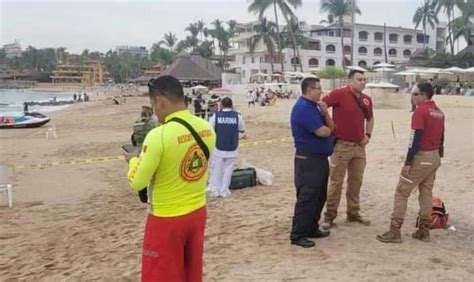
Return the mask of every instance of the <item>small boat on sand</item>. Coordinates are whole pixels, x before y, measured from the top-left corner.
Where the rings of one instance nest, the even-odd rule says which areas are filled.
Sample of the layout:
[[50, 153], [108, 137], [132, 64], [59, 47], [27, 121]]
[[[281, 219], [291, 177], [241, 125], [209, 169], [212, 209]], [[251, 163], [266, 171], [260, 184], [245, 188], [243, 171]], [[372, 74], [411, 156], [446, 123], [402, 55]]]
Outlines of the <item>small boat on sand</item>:
[[0, 129], [10, 129], [29, 128], [33, 128], [40, 127], [49, 122], [50, 118], [40, 113], [33, 112], [31, 113], [26, 113], [22, 116], [0, 116]]

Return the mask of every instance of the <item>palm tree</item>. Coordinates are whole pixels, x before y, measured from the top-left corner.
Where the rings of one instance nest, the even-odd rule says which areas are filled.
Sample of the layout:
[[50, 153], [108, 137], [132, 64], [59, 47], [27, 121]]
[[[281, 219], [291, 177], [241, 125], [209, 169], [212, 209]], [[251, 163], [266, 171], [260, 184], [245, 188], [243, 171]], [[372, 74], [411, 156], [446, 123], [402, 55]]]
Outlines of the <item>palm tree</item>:
[[248, 11], [255, 14], [258, 14], [258, 18], [261, 19], [267, 10], [273, 7], [273, 13], [275, 14], [276, 30], [276, 31], [278, 35], [277, 41], [278, 49], [280, 55], [281, 61], [281, 71], [283, 72], [285, 68], [283, 64], [284, 62], [283, 56], [282, 53], [282, 45], [280, 36], [280, 26], [278, 23], [277, 2], [279, 2], [279, 0], [253, 0], [250, 4], [248, 8]]
[[190, 32], [191, 36], [196, 38], [199, 33], [200, 32], [198, 27], [197, 24], [191, 23], [187, 28], [186, 26], [186, 31]]
[[254, 52], [257, 45], [261, 42], [264, 44], [270, 56], [271, 71], [273, 74], [274, 68], [274, 63], [275, 43], [273, 42], [278, 42], [278, 38], [277, 27], [275, 23], [268, 21], [264, 17], [260, 19], [258, 24], [254, 26], [255, 35], [251, 37], [250, 41], [249, 50], [252, 56]]
[[199, 42], [198, 37], [190, 35], [192, 36], [187, 36], [185, 39], [187, 47], [191, 48], [193, 53], [194, 52], [198, 46]]
[[[345, 63], [344, 46], [344, 16], [348, 16], [352, 15], [352, 2], [349, 0], [322, 0], [320, 7], [321, 12], [326, 13], [337, 19], [339, 24], [341, 40], [342, 67], [344, 67]], [[356, 3], [355, 5], [354, 9], [354, 13], [361, 14], [361, 12]], [[353, 0], [351, 1], [357, 1]]]
[[231, 31], [226, 30], [221, 20], [215, 19], [211, 24], [213, 25], [214, 29], [209, 30], [210, 35], [217, 41], [218, 45], [221, 55], [221, 65], [224, 69], [226, 65], [226, 61], [227, 53], [231, 46], [230, 43]]
[[170, 52], [173, 52], [173, 49], [176, 44], [178, 40], [176, 34], [175, 34], [171, 32], [164, 34], [163, 40], [160, 41], [160, 42], [168, 47]]
[[292, 41], [294, 48], [294, 50], [296, 50], [297, 57], [300, 62], [300, 67], [301, 71], [303, 71], [302, 66], [301, 57], [299, 52], [298, 45], [296, 41], [296, 37], [294, 31], [295, 31], [294, 27], [298, 27], [298, 20], [292, 10], [290, 6], [290, 5], [295, 9], [301, 6], [303, 1], [299, 0], [277, 0], [278, 7], [280, 8], [288, 26], [292, 26], [293, 27], [288, 29], [290, 33]]
[[469, 16], [468, 16], [464, 13], [463, 15], [455, 19], [447, 25], [451, 30], [453, 33], [453, 42], [460, 39], [460, 38], [464, 38], [468, 45], [469, 46], [473, 45], [473, 43], [471, 39], [472, 35], [471, 32], [474, 22], [472, 22]]
[[205, 25], [204, 21], [200, 20], [195, 24], [197, 28], [200, 35], [200, 39], [201, 41], [203, 40], [203, 36], [205, 27]]
[[[448, 18], [448, 23], [451, 23], [451, 19], [455, 20], [454, 19], [454, 8], [457, 7], [462, 10], [462, 6], [465, 2], [462, 0], [434, 0], [433, 3], [436, 7], [436, 14], [438, 15], [441, 9], [445, 12]], [[453, 38], [454, 34], [452, 27], [448, 26], [449, 33], [448, 31], [448, 36], [446, 40], [448, 41], [450, 46], [451, 54], [454, 54], [454, 42]]]
[[232, 37], [233, 36], [235, 35], [235, 30], [238, 23], [236, 23], [238, 22], [234, 20], [230, 20], [227, 22], [228, 28], [229, 26], [229, 31]]
[[321, 25], [323, 23], [332, 24], [334, 23], [334, 19], [333, 15], [329, 14], [327, 15], [327, 19], [324, 19], [320, 21]]
[[439, 22], [435, 11], [436, 3], [429, 0], [424, 0], [424, 1], [420, 7], [416, 10], [414, 15], [413, 18], [413, 23], [415, 24], [415, 28], [417, 28], [421, 24], [423, 28], [424, 35], [423, 42], [423, 49], [426, 49], [426, 25], [429, 24], [433, 29], [435, 25], [435, 23], [438, 24]]
[[[292, 46], [293, 52], [294, 57], [297, 57], [299, 61], [300, 71], [303, 72], [302, 62], [299, 54], [298, 46], [305, 47], [308, 45], [308, 41], [304, 33], [304, 28], [306, 24], [304, 21], [298, 22], [297, 18], [293, 18], [287, 26], [285, 26], [282, 36], [284, 41], [284, 47]], [[294, 65], [294, 69], [296, 72], [296, 65]], [[295, 39], [293, 42], [293, 38]]]

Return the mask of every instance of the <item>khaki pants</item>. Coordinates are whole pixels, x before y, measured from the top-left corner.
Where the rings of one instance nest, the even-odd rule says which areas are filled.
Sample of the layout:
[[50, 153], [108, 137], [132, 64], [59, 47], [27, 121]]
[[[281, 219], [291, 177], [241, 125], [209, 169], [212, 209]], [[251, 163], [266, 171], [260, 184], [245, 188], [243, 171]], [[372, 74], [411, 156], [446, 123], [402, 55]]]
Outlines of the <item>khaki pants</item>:
[[401, 225], [406, 214], [408, 198], [414, 189], [418, 186], [419, 192], [419, 197], [418, 197], [420, 208], [419, 215], [421, 220], [431, 221], [432, 207], [432, 191], [434, 183], [436, 171], [440, 165], [440, 158], [438, 149], [431, 151], [419, 151], [415, 155], [407, 178], [400, 175], [400, 179], [397, 185], [394, 200], [394, 206], [391, 218], [397, 224]]
[[365, 147], [354, 142], [349, 142], [338, 140], [335, 146], [333, 155], [330, 158], [330, 182], [328, 190], [328, 196], [326, 204], [325, 222], [333, 221], [336, 217], [338, 208], [340, 202], [342, 189], [346, 171], [348, 175], [346, 196], [347, 202], [347, 215], [358, 216], [360, 208], [359, 205], [359, 196], [362, 183], [364, 170], [366, 165], [366, 156]]

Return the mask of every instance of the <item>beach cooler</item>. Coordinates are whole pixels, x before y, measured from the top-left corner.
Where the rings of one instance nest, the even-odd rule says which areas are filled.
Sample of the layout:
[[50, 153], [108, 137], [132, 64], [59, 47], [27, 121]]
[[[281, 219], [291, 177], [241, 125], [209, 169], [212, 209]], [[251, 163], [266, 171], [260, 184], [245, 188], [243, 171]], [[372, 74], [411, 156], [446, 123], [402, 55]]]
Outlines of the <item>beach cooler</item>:
[[256, 172], [255, 168], [247, 168], [243, 169], [235, 169], [232, 174], [231, 181], [229, 189], [234, 189], [232, 190], [240, 189], [248, 187], [253, 187], [257, 185], [256, 180]]

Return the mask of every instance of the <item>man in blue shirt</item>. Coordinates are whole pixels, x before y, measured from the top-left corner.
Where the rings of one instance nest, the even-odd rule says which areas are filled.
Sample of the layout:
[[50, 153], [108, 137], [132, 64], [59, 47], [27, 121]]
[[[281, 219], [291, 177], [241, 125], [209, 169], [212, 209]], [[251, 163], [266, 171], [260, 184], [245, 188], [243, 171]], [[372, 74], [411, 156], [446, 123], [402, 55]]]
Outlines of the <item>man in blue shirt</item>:
[[319, 103], [322, 91], [318, 78], [308, 77], [303, 80], [301, 87], [303, 95], [299, 97], [292, 109], [291, 116], [291, 128], [296, 150], [294, 162], [295, 168], [294, 176], [297, 200], [296, 200], [292, 227], [290, 238], [292, 244], [307, 248], [313, 247], [315, 243], [307, 238], [320, 238], [329, 236], [330, 232], [326, 230], [319, 229], [319, 223], [320, 215], [326, 200], [329, 171], [328, 157], [333, 153], [333, 139], [331, 135], [334, 125], [325, 105]]

